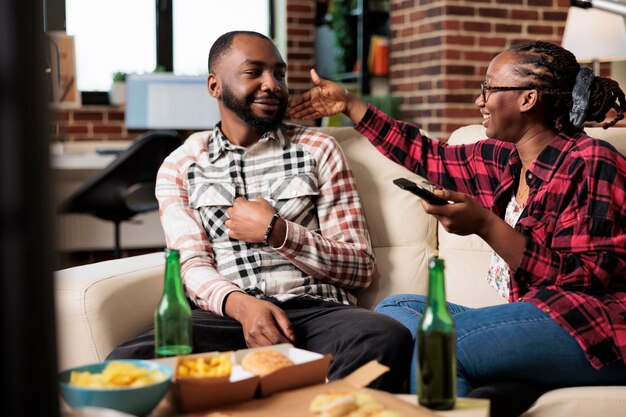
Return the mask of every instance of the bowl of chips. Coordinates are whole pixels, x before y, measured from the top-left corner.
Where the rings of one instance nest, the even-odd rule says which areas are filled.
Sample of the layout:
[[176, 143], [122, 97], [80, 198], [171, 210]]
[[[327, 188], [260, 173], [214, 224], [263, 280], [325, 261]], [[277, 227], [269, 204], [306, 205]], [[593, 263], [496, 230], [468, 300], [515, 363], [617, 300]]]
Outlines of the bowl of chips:
[[61, 372], [58, 376], [61, 395], [70, 407], [74, 409], [82, 407], [99, 407], [112, 409], [138, 416], [143, 416], [149, 414], [166, 394], [170, 385], [173, 373], [170, 367], [156, 362], [143, 360], [114, 360], [72, 368]]

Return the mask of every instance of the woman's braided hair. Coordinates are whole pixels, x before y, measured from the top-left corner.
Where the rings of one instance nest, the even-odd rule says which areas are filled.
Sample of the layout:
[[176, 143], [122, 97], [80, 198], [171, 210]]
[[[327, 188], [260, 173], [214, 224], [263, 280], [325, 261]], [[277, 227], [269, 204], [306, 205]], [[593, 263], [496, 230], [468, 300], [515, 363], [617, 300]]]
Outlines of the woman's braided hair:
[[[512, 47], [511, 52], [517, 56], [519, 65], [517, 71], [520, 76], [530, 80], [528, 85], [536, 85], [546, 105], [548, 120], [552, 122], [558, 131], [574, 131], [578, 129], [569, 121], [569, 114], [572, 107], [572, 92], [580, 66], [571, 52], [555, 44], [539, 41], [534, 41]], [[609, 78], [596, 76], [592, 82], [588, 106], [584, 120], [602, 123], [611, 109], [615, 110], [618, 115], [611, 121], [603, 123], [602, 127], [606, 129], [624, 118], [624, 113], [626, 109], [626, 102], [624, 93], [617, 82]]]

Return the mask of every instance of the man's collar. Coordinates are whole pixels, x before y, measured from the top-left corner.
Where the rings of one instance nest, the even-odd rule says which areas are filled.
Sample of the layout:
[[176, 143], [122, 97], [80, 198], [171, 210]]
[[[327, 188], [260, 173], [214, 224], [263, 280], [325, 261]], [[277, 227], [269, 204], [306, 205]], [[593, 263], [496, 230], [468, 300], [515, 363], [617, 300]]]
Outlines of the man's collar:
[[[209, 155], [209, 160], [213, 162], [222, 155], [223, 152], [244, 148], [240, 146], [232, 144], [225, 136], [221, 130], [221, 122], [218, 122], [215, 127], [212, 134], [208, 140], [207, 148]], [[284, 125], [281, 124], [277, 130], [267, 132], [262, 135], [258, 142], [251, 146], [253, 147], [257, 145], [257, 144], [272, 140], [279, 144], [283, 149], [287, 146], [288, 142], [285, 137], [284, 129]]]

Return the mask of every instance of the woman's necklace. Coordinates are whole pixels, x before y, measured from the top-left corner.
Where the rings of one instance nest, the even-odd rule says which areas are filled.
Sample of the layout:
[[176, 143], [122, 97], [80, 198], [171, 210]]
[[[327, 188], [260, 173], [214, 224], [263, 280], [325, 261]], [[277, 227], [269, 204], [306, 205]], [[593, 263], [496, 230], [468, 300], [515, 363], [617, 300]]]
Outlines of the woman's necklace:
[[[520, 176], [520, 178], [517, 195], [517, 200], [521, 200], [525, 196], [529, 189], [529, 187], [527, 183], [526, 184], [525, 176], [526, 170], [523, 170]], [[522, 191], [521, 187], [522, 184], [526, 185]]]
[[521, 194], [518, 190], [517, 199], [520, 200], [525, 196], [529, 189], [529, 188], [527, 185]]

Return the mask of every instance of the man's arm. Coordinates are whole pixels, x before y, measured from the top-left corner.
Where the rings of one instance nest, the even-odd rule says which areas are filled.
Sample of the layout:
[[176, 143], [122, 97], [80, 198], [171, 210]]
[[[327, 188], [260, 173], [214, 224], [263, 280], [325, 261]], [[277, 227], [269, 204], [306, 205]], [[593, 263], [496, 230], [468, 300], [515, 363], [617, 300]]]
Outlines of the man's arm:
[[355, 180], [339, 144], [331, 137], [308, 130], [297, 133], [304, 136], [298, 142], [310, 147], [310, 152], [316, 156], [319, 193], [316, 204], [320, 233], [316, 233], [299, 224], [289, 221], [284, 222], [286, 229], [285, 238], [281, 241], [280, 233], [273, 237], [282, 244], [274, 249], [301, 270], [321, 281], [337, 285], [346, 289], [363, 289], [369, 286], [374, 269], [374, 257], [362, 207], [357, 191]]
[[242, 290], [216, 270], [213, 249], [196, 211], [189, 207], [188, 194], [188, 185], [185, 173], [187, 168], [195, 159], [194, 155], [201, 151], [197, 137], [191, 136], [185, 145], [177, 150], [164, 161], [157, 175], [156, 196], [159, 202], [161, 221], [168, 247], [179, 249], [181, 256], [182, 275], [187, 294], [199, 307], [219, 315], [224, 315], [223, 307], [224, 301], [229, 293]]

